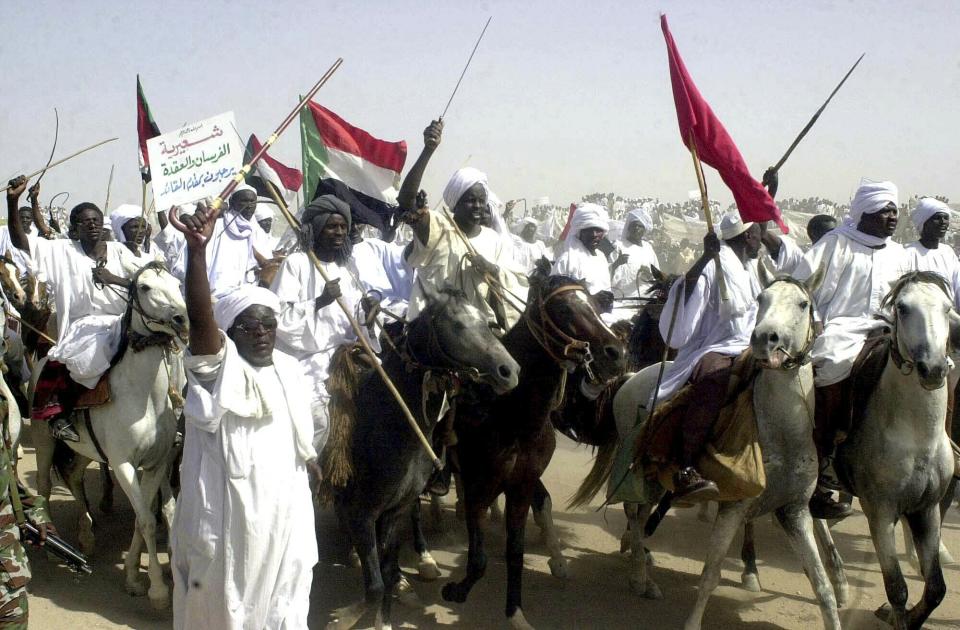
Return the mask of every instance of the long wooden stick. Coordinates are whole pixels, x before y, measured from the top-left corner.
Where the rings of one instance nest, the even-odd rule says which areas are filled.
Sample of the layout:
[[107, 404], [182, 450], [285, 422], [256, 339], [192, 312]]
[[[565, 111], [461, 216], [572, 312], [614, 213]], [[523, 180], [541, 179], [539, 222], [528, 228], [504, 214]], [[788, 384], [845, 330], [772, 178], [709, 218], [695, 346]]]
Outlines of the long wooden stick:
[[[689, 147], [692, 156], [701, 196], [701, 203], [708, 232], [715, 233], [715, 227], [710, 207], [706, 183], [701, 164], [696, 148], [695, 136], [691, 130]], [[725, 279], [722, 269], [719, 254], [714, 257], [716, 268], [716, 275], [717, 283], [720, 295], [722, 301], [727, 301], [729, 297]]]
[[25, 327], [29, 329], [50, 343], [56, 346], [57, 342], [45, 333], [24, 320], [9, 310], [4, 307], [4, 313], [7, 318], [11, 318], [15, 320]]
[[[66, 157], [56, 161], [48, 165], [44, 168], [36, 171], [27, 176], [27, 180], [52, 168], [76, 157], [88, 151], [110, 142], [117, 140], [117, 137], [113, 137], [96, 143], [78, 151]], [[0, 192], [6, 191], [9, 187], [8, 185], [1, 189]]]
[[[385, 385], [397, 402], [405, 418], [437, 469], [442, 471], [443, 465], [433, 450], [430, 443], [398, 390], [384, 370], [379, 360], [362, 333], [362, 329], [342, 297], [337, 297], [336, 302], [346, 316], [363, 350]], [[291, 213], [271, 182], [265, 182], [272, 197], [286, 220], [295, 233], [300, 233], [301, 225], [297, 218]], [[319, 260], [312, 248], [308, 246], [304, 248], [315, 268], [325, 283], [330, 281]]]

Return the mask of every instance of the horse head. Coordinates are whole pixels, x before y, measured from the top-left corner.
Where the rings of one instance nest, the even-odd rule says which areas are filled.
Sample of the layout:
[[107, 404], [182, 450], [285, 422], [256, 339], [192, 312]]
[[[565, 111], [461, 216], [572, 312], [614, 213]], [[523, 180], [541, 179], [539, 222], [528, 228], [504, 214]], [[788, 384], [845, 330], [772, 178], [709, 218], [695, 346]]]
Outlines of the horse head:
[[933, 272], [919, 271], [906, 274], [897, 281], [881, 305], [892, 323], [893, 341], [890, 352], [895, 363], [905, 375], [915, 370], [923, 389], [934, 390], [944, 386], [953, 362], [948, 357], [950, 347], [960, 336], [960, 323], [954, 310], [947, 285], [940, 275]]
[[761, 260], [758, 269], [761, 282], [765, 288], [758, 297], [758, 307], [757, 320], [751, 338], [751, 347], [754, 357], [763, 367], [773, 369], [791, 369], [803, 364], [815, 338], [813, 295], [823, 278], [823, 269], [819, 270], [808, 281], [798, 281], [789, 276], [773, 277]]
[[524, 317], [533, 335], [548, 354], [565, 367], [584, 367], [590, 381], [596, 384], [607, 382], [623, 374], [626, 366], [626, 355], [624, 343], [602, 320], [594, 300], [581, 282], [566, 276], [552, 276], [535, 284], [531, 284], [530, 297]]
[[130, 283], [130, 330], [144, 335], [163, 334], [178, 338], [182, 341], [187, 342], [188, 321], [185, 303], [181, 293], [179, 280], [169, 273], [161, 262], [150, 262], [132, 275]]
[[519, 381], [520, 367], [494, 334], [482, 313], [466, 299], [462, 293], [451, 290], [435, 291], [424, 284], [424, 293], [427, 299], [427, 306], [410, 325], [407, 335], [407, 347], [414, 360], [435, 369], [448, 370], [487, 383], [499, 394], [506, 393], [516, 387]]

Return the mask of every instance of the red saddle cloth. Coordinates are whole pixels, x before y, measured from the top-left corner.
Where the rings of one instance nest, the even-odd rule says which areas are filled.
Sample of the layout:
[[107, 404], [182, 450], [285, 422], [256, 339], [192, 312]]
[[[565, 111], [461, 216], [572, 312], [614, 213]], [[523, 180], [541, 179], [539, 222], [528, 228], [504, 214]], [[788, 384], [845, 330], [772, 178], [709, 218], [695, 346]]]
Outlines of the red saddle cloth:
[[72, 379], [66, 366], [59, 362], [50, 360], [45, 365], [34, 389], [33, 404], [31, 411], [31, 419], [46, 421], [56, 417], [62, 413], [63, 409], [60, 400], [60, 392], [82, 390], [80, 396], [73, 410], [87, 409], [107, 403], [110, 399], [110, 392], [108, 380], [109, 370], [104, 374], [93, 389], [87, 389]]

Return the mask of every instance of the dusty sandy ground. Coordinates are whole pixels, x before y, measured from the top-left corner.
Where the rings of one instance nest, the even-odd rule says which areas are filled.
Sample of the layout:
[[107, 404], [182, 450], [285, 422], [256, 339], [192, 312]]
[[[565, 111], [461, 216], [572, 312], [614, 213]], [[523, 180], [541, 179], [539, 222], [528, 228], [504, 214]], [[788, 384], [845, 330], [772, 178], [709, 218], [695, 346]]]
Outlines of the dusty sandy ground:
[[[680, 628], [693, 603], [710, 525], [699, 520], [695, 510], [672, 512], [649, 542], [657, 563], [653, 574], [666, 595], [662, 601], [639, 600], [631, 593], [626, 579], [627, 561], [617, 550], [626, 519], [617, 505], [604, 511], [561, 509], [589, 467], [590, 452], [563, 439], [544, 479], [556, 502], [555, 518], [569, 558], [569, 577], [562, 581], [548, 574], [546, 550], [531, 519], [528, 527], [523, 599], [527, 620], [538, 628]], [[77, 579], [41, 554], [30, 552], [35, 577], [31, 585], [31, 628], [43, 629], [170, 628], [173, 620], [169, 611], [154, 612], [145, 598], [129, 597], [123, 590], [122, 561], [133, 524], [133, 513], [118, 487], [114, 512], [102, 515], [94, 506], [98, 540], [94, 576]], [[750, 593], [740, 589], [739, 539], [723, 568], [722, 580], [707, 608], [704, 628], [820, 628], [820, 617], [810, 587], [781, 530], [765, 517], [757, 524], [757, 543], [763, 592]], [[415, 558], [408, 544], [401, 561], [424, 605], [418, 608], [394, 606], [395, 625], [406, 628], [431, 628], [454, 625], [469, 628], [506, 628], [503, 616], [505, 590], [504, 537], [498, 523], [489, 525], [487, 574], [464, 605], [449, 605], [440, 598], [439, 590], [451, 575], [460, 580], [465, 559], [465, 532], [448, 504], [442, 514], [448, 532], [439, 532], [425, 512], [427, 536], [444, 576], [434, 583], [419, 582], [414, 575]], [[862, 513], [835, 527], [834, 534], [847, 565], [852, 601], [840, 614], [846, 628], [887, 628], [871, 612], [885, 601], [880, 574]], [[346, 562], [347, 545], [328, 510], [317, 515], [321, 561], [315, 572], [310, 628], [323, 628], [331, 611], [361, 598], [360, 574]], [[960, 628], [960, 565], [944, 568], [949, 593], [925, 627]], [[67, 540], [76, 541], [76, 507], [63, 488], [55, 489], [52, 515]], [[943, 528], [944, 540], [955, 556], [960, 557], [960, 513], [954, 511]], [[31, 486], [35, 480], [32, 448], [28, 444], [21, 469]], [[921, 582], [905, 563], [911, 603], [919, 597]], [[99, 480], [91, 467], [87, 488], [94, 505], [100, 499]], [[374, 618], [366, 616], [359, 627], [371, 627]]]

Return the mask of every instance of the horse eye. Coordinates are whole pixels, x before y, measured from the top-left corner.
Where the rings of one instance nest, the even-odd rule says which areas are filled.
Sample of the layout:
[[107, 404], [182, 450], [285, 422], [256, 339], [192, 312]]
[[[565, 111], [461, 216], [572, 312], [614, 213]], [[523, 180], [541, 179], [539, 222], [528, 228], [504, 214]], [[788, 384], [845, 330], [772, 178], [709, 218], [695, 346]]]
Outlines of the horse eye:
[[909, 312], [909, 308], [905, 304], [901, 303], [898, 303], [896, 308], [899, 313], [903, 315], [907, 314]]
[[809, 302], [805, 300], [800, 302], [799, 307], [802, 309], [807, 309], [809, 306]]
[[138, 289], [142, 292], [149, 292], [151, 289], [151, 287], [147, 285], [141, 284]]

